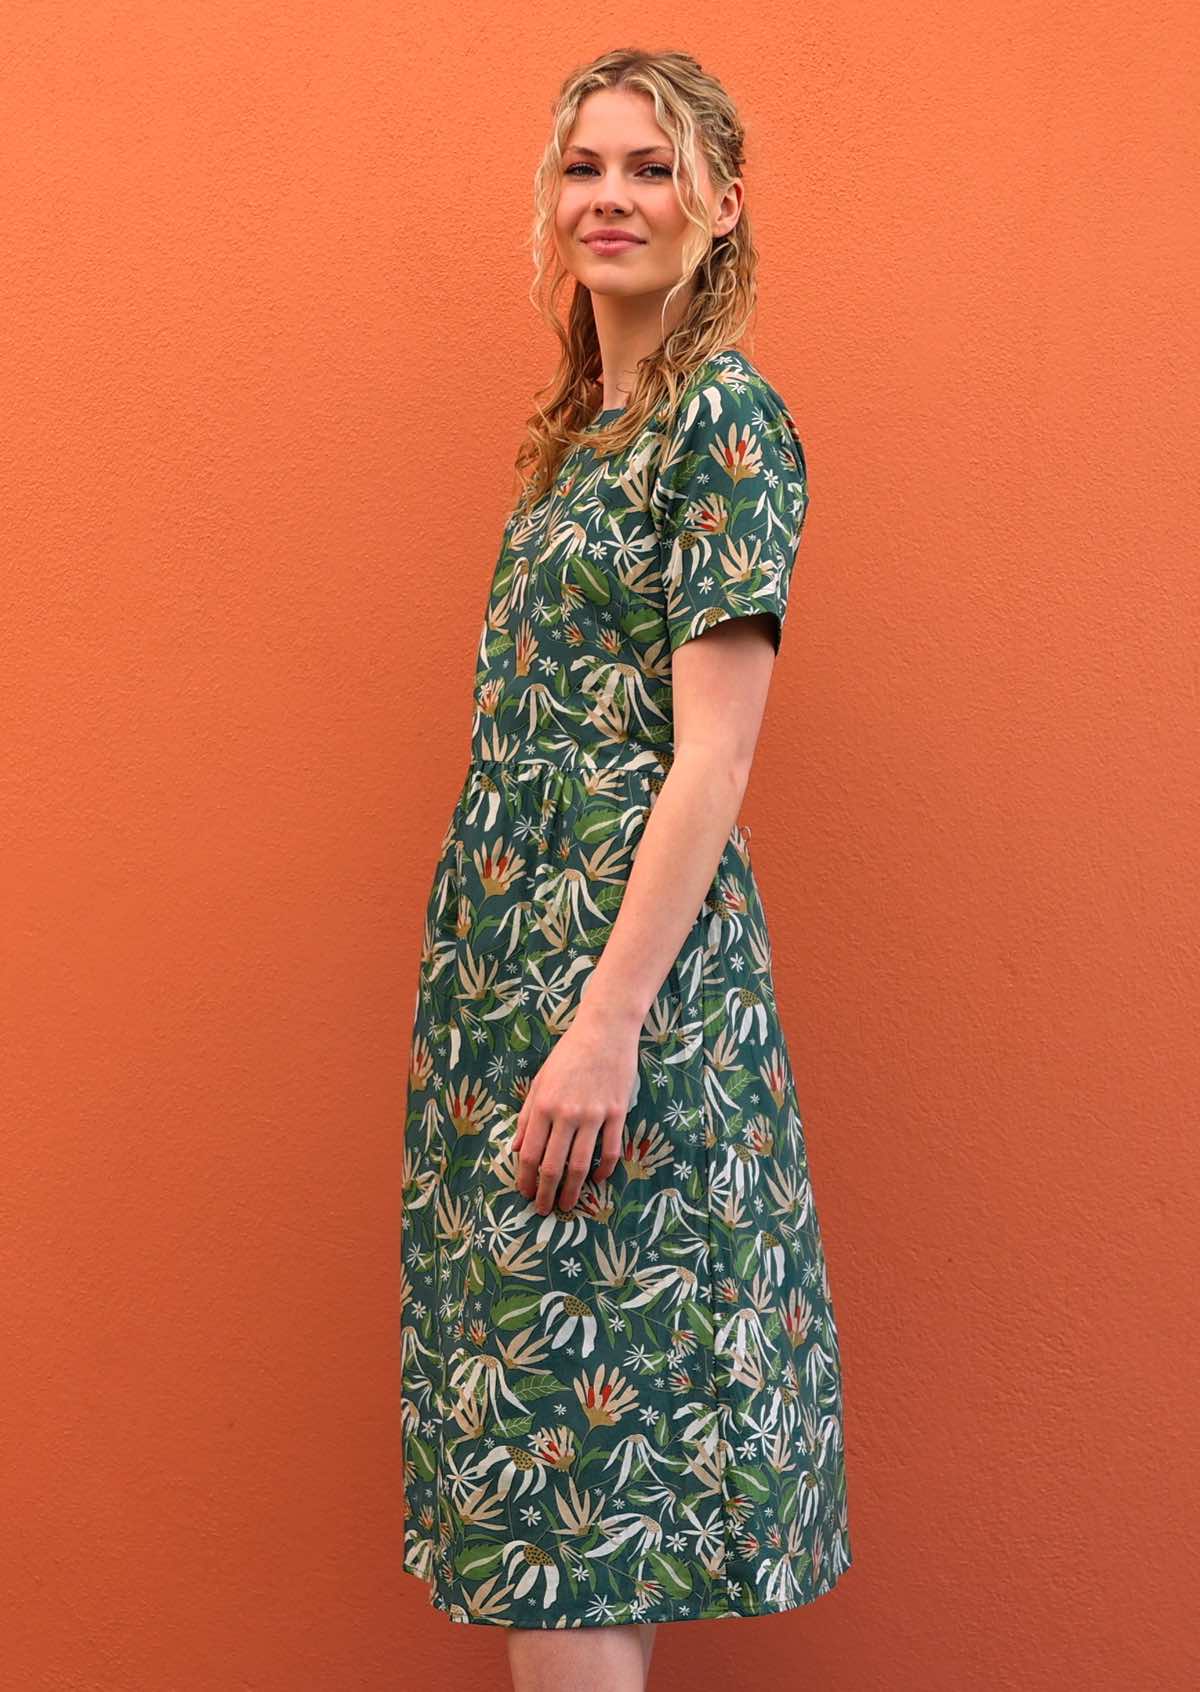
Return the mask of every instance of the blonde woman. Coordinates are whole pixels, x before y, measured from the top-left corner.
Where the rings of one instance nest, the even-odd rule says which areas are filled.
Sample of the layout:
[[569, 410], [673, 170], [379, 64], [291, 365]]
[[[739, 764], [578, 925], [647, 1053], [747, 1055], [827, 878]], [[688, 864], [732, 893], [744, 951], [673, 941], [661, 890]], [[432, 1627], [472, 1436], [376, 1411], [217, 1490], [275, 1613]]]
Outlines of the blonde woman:
[[[406, 1570], [428, 1582], [431, 1603], [456, 1622], [504, 1627], [516, 1692], [642, 1689], [658, 1622], [775, 1615], [826, 1594], [850, 1565], [838, 1338], [794, 1078], [775, 997], [770, 938], [739, 813], [786, 615], [789, 582], [809, 500], [803, 448], [788, 406], [736, 343], [755, 306], [755, 254], [743, 191], [743, 128], [725, 91], [688, 54], [608, 53], [566, 80], [536, 182], [537, 303], [561, 344], [559, 369], [518, 453], [519, 492], [504, 531], [480, 632], [469, 765], [442, 846], [428, 902], [414, 1021], [405, 1129], [401, 1336]], [[556, 309], [559, 285], [574, 280], [565, 314]]]

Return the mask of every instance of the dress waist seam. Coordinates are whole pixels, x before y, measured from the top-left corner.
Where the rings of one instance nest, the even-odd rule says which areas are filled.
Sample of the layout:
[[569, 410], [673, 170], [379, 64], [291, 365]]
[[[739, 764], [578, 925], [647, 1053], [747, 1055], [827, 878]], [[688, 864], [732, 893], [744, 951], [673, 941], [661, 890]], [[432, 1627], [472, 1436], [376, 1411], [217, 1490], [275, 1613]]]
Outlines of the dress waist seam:
[[529, 753], [517, 749], [500, 755], [471, 751], [467, 769], [495, 767], [512, 768], [556, 768], [569, 775], [604, 770], [620, 770], [661, 776], [670, 768], [673, 761], [673, 748], [643, 746], [635, 749], [625, 748], [580, 749], [560, 757], [545, 751]]

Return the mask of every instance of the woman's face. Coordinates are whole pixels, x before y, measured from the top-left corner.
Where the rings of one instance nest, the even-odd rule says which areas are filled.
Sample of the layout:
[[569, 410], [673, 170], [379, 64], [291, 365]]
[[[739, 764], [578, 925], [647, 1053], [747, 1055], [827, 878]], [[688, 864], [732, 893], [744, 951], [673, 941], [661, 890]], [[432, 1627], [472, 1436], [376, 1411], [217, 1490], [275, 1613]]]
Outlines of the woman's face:
[[[667, 292], [682, 275], [684, 239], [691, 227], [676, 193], [671, 173], [674, 146], [656, 121], [649, 95], [622, 89], [599, 89], [588, 95], [581, 104], [564, 153], [555, 222], [556, 245], [564, 267], [592, 292], [617, 296]], [[697, 160], [699, 185], [715, 221], [714, 235], [725, 233], [735, 223], [741, 202], [741, 183], [736, 181], [718, 201], [701, 151]], [[634, 239], [609, 250], [588, 242], [588, 235], [605, 228], [621, 229]]]

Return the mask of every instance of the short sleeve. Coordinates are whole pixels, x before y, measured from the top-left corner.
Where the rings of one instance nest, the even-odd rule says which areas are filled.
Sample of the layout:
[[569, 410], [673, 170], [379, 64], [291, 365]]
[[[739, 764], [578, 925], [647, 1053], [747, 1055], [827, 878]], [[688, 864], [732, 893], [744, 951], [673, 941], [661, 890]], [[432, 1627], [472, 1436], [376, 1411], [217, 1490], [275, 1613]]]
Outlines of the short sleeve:
[[781, 398], [761, 377], [714, 375], [684, 398], [673, 424], [665, 436], [652, 501], [662, 564], [666, 614], [671, 651], [727, 619], [769, 612], [774, 649], [779, 651], [793, 567], [809, 502], [804, 451], [795, 423]]

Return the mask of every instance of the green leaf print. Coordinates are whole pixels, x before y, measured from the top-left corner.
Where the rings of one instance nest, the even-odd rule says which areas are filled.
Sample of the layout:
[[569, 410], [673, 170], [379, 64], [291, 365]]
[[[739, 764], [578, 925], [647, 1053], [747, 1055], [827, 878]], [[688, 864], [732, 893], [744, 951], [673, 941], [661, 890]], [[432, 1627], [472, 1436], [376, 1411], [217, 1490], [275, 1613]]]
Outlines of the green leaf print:
[[756, 1078], [748, 1068], [741, 1068], [730, 1072], [725, 1076], [725, 1089], [735, 1099], [739, 1098], [746, 1088], [754, 1083]]
[[623, 632], [640, 645], [648, 645], [662, 638], [662, 613], [644, 602], [639, 602], [623, 613], [619, 621], [619, 625]]
[[581, 590], [592, 603], [602, 606], [607, 605], [611, 598], [608, 578], [600, 568], [589, 560], [580, 555], [572, 555], [568, 560], [567, 575]]
[[562, 1391], [562, 1383], [554, 1376], [523, 1376], [514, 1383], [514, 1391], [517, 1397], [527, 1402], [536, 1400]]
[[647, 1553], [647, 1559], [667, 1593], [674, 1597], [681, 1597], [692, 1591], [692, 1580], [690, 1572], [686, 1565], [674, 1556], [664, 1551], [652, 1549]]
[[576, 837], [586, 845], [597, 844], [615, 835], [620, 830], [620, 813], [614, 808], [596, 806], [582, 816], [576, 826]]
[[774, 1486], [763, 1471], [755, 1468], [731, 1465], [726, 1468], [726, 1477], [729, 1488], [759, 1502], [766, 1502], [773, 1496]]
[[536, 1322], [540, 1306], [540, 1295], [531, 1289], [513, 1294], [493, 1305], [491, 1319], [494, 1325], [508, 1329], [516, 1329]]
[[463, 1546], [454, 1559], [454, 1568], [465, 1579], [479, 1580], [494, 1572], [499, 1566], [503, 1556], [503, 1545], [493, 1541], [472, 1541]]
[[503, 595], [507, 593], [518, 561], [515, 557], [510, 557], [501, 562], [496, 569], [493, 579], [493, 590]]
[[434, 1479], [436, 1472], [436, 1463], [433, 1451], [425, 1440], [414, 1434], [410, 1438], [408, 1456], [408, 1462], [414, 1472], [423, 1479], [428, 1481]]
[[703, 1348], [711, 1345], [714, 1337], [714, 1328], [711, 1313], [704, 1307], [693, 1300], [686, 1300], [683, 1307], [687, 1317], [687, 1324]]

